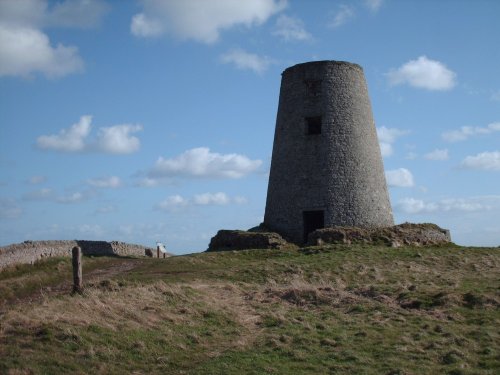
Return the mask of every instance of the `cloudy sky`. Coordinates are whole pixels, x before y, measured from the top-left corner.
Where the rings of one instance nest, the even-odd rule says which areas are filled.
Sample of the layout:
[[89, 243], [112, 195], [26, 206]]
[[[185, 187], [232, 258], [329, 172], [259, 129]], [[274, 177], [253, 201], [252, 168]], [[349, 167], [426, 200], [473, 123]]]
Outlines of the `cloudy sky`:
[[0, 246], [29, 239], [95, 239], [118, 240], [154, 246], [157, 239], [165, 242], [168, 249], [178, 254], [204, 250], [217, 229], [247, 229], [260, 223], [263, 217], [281, 73], [288, 66], [311, 60], [345, 60], [363, 65], [369, 89], [396, 222], [433, 222], [450, 229], [455, 242], [465, 245], [500, 245], [500, 1], [490, 0], [463, 1], [331, 0], [124, 0], [0, 0]]

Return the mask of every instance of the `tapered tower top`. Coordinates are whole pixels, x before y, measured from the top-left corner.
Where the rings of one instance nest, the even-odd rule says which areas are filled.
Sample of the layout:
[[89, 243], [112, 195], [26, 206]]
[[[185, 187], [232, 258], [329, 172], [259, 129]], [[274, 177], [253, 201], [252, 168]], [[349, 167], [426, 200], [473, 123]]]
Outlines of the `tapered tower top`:
[[359, 69], [363, 73], [363, 69], [359, 64], [344, 61], [330, 60], [320, 60], [318, 61], [314, 61], [302, 63], [297, 64], [292, 66], [285, 69], [282, 74], [284, 74], [287, 72], [297, 69], [309, 69], [314, 66], [336, 65], [340, 65], [349, 66], [355, 69]]

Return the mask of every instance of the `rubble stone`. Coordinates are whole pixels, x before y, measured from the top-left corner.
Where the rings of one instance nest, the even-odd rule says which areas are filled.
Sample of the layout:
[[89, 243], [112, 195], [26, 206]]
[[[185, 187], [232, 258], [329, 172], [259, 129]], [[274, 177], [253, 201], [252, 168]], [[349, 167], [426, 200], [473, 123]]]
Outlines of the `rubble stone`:
[[222, 251], [233, 250], [256, 249], [281, 249], [291, 245], [283, 239], [279, 234], [271, 232], [251, 232], [236, 230], [219, 230], [218, 232], [211, 240], [207, 251]]
[[422, 224], [404, 223], [403, 224], [382, 228], [371, 229], [352, 227], [332, 227], [319, 229], [309, 234], [307, 244], [312, 246], [330, 243], [351, 244], [356, 243], [380, 245], [386, 245], [391, 247], [412, 246], [426, 246], [450, 243], [451, 239], [449, 230], [441, 228], [435, 224], [427, 223]]

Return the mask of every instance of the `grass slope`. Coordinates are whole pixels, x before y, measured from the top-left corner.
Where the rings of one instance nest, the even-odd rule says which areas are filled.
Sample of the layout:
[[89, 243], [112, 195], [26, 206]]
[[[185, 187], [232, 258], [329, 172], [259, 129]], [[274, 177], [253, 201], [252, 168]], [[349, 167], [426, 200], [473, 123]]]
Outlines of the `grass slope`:
[[203, 254], [157, 259], [84, 258], [86, 290], [83, 295], [69, 296], [70, 262], [66, 259], [52, 259], [31, 267], [23, 266], [0, 272], [0, 373], [22, 374], [87, 373], [101, 374], [148, 373], [197, 374], [351, 374], [498, 374], [500, 369], [499, 292], [500, 250], [490, 248], [464, 248], [451, 246], [427, 248], [392, 248], [337, 245], [285, 251], [261, 250]]

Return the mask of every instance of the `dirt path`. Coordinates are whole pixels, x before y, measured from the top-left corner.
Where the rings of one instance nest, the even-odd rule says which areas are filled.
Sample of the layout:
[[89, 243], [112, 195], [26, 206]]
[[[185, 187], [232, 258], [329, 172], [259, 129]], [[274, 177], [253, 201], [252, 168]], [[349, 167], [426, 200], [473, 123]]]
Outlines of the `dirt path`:
[[[107, 266], [90, 271], [83, 274], [83, 279], [84, 285], [95, 284], [103, 280], [108, 279], [120, 274], [124, 274], [140, 266], [143, 263], [138, 259], [125, 258], [121, 259], [117, 258], [117, 261]], [[70, 274], [69, 278], [61, 282], [58, 282], [52, 285], [44, 286], [29, 295], [12, 300], [4, 301], [4, 304], [12, 306], [16, 304], [31, 303], [36, 303], [47, 297], [52, 297], [64, 294], [70, 294], [72, 290], [72, 279]], [[0, 306], [1, 311], [5, 306]]]
[[94, 270], [88, 273], [84, 282], [89, 281], [87, 282], [93, 283], [98, 282], [104, 279], [110, 278], [119, 274], [123, 274], [128, 272], [136, 268], [142, 264], [141, 260], [131, 259], [122, 259], [118, 264], [113, 264], [109, 267]]

